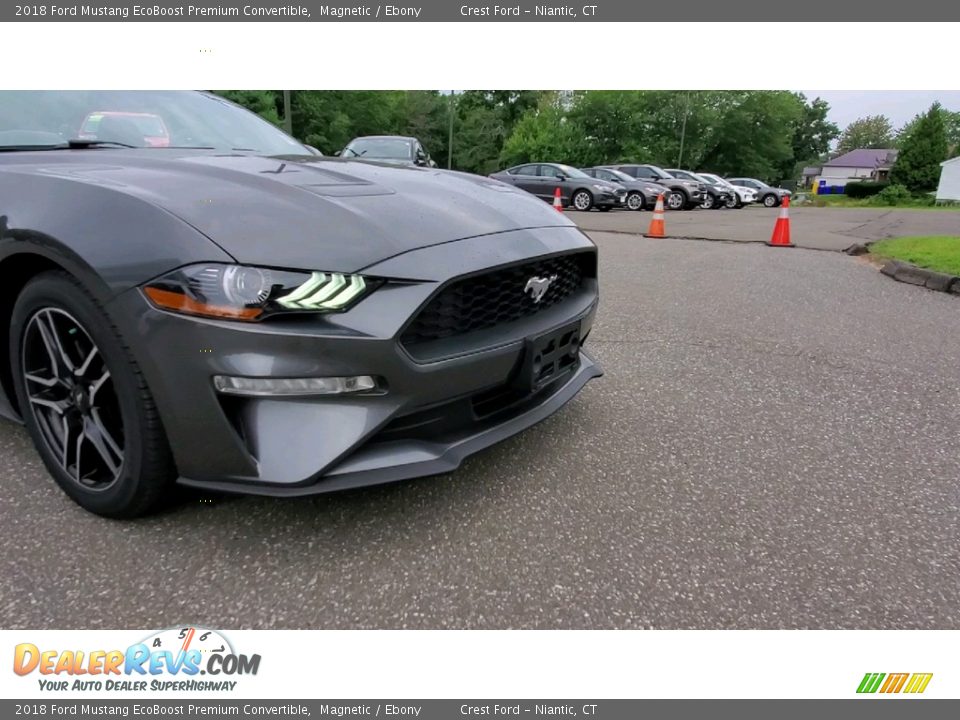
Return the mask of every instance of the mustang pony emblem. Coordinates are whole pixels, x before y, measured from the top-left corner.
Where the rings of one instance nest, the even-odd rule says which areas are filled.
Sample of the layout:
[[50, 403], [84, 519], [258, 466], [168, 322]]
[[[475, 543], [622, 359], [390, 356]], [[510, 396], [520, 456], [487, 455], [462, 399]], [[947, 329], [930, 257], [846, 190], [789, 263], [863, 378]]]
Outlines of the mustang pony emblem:
[[528, 280], [524, 289], [524, 294], [529, 292], [534, 303], [539, 303], [549, 288], [553, 281], [557, 279], [558, 275], [554, 275], [544, 278], [534, 276]]

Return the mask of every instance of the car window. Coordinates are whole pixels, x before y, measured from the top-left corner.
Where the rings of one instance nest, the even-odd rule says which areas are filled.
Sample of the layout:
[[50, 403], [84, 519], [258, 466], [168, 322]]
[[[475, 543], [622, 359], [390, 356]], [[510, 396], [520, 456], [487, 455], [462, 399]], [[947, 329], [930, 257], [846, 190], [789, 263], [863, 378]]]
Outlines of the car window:
[[602, 171], [591, 168], [583, 169], [583, 172], [591, 177], [597, 178], [598, 177], [602, 177]]
[[512, 175], [535, 176], [537, 173], [537, 165], [523, 165], [511, 169], [507, 172]]
[[397, 138], [358, 138], [348, 144], [343, 153], [344, 157], [363, 157], [369, 159], [409, 160], [412, 156], [412, 145], [409, 141]]
[[637, 177], [658, 179], [658, 175], [648, 168], [644, 167], [637, 167], [635, 175]]
[[559, 173], [561, 173], [567, 177], [572, 178], [588, 178], [589, 176], [585, 173], [577, 168], [568, 165], [558, 164], [556, 167]]
[[[206, 93], [183, 91], [45, 91], [0, 91], [0, 137], [26, 133], [43, 136], [42, 145], [59, 146], [72, 139], [113, 142], [154, 149], [170, 147], [253, 151], [267, 155], [312, 154], [307, 148], [262, 118], [220, 97]], [[0, 146], [17, 142], [0, 140]]]
[[545, 177], [558, 177], [562, 174], [559, 169], [551, 165], [541, 165], [539, 175]]

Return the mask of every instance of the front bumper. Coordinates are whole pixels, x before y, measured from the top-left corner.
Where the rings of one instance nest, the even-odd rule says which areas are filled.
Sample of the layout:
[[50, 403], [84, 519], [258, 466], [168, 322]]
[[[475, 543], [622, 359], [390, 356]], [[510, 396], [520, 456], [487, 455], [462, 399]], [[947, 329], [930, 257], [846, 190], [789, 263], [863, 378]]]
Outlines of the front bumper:
[[597, 206], [601, 206], [618, 207], [625, 203], [627, 194], [625, 190], [623, 193], [614, 193], [601, 191], [597, 191], [595, 196], [594, 203]]
[[[584, 340], [591, 329], [597, 306], [596, 279], [588, 278], [581, 289], [557, 305], [491, 330], [471, 333], [439, 357], [412, 357], [398, 341], [410, 317], [447, 280], [498, 266], [524, 262], [536, 257], [595, 249], [576, 228], [558, 227], [504, 233], [411, 251], [363, 270], [371, 276], [417, 281], [386, 284], [346, 313], [327, 316], [300, 316], [253, 324], [198, 319], [158, 311], [135, 289], [113, 300], [113, 309], [145, 375], [163, 421], [183, 484], [215, 490], [282, 496], [307, 495], [451, 471], [468, 455], [515, 434], [555, 412], [601, 371], [586, 353], [557, 381], [532, 394], [517, 394], [513, 385], [521, 367], [528, 338], [578, 322]], [[215, 375], [255, 377], [319, 377], [370, 374], [386, 380], [387, 393], [317, 397], [234, 397], [217, 394], [210, 379]]]

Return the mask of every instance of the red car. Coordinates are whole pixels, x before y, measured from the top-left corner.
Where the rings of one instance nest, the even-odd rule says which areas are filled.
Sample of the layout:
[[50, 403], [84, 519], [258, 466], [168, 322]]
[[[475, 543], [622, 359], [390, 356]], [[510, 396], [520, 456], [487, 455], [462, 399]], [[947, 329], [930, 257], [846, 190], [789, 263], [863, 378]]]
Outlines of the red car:
[[79, 139], [98, 140], [98, 131], [104, 118], [114, 118], [127, 121], [135, 127], [137, 133], [142, 135], [147, 147], [167, 147], [171, 144], [168, 130], [161, 117], [155, 114], [147, 113], [116, 111], [97, 111], [87, 114], [78, 134]]

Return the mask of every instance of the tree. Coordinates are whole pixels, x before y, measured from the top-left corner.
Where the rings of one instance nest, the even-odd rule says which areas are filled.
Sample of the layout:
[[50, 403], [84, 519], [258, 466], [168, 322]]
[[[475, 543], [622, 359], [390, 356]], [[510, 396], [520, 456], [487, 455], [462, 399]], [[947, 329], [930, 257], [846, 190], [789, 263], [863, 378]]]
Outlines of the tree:
[[784, 177], [798, 177], [803, 165], [814, 164], [828, 152], [831, 143], [841, 134], [837, 125], [828, 121], [829, 104], [819, 97], [808, 103], [806, 97], [798, 92], [798, 99], [804, 104], [804, 111], [794, 126], [793, 149], [793, 158], [784, 169]]
[[528, 112], [537, 109], [543, 93], [538, 91], [498, 90], [473, 90], [458, 94], [456, 100], [456, 113], [454, 135], [454, 161], [457, 168], [481, 174], [488, 174], [500, 168], [500, 157], [505, 141], [521, 118]]
[[794, 148], [795, 128], [805, 113], [805, 106], [794, 93], [783, 91], [742, 91], [731, 94], [736, 101], [723, 113], [722, 119], [712, 133], [713, 145], [703, 158], [703, 165], [720, 174], [739, 174], [757, 177], [769, 181], [778, 181], [789, 175], [794, 164]]
[[502, 165], [508, 166], [531, 161], [546, 161], [563, 162], [575, 165], [580, 163], [585, 150], [580, 129], [568, 119], [561, 97], [555, 93], [543, 96], [539, 108], [527, 112], [518, 122], [504, 144], [500, 159]]
[[[944, 124], [948, 147], [948, 155], [952, 157], [960, 153], [960, 112], [953, 112], [941, 107], [940, 111]], [[902, 147], [905, 140], [913, 131], [923, 115], [922, 113], [917, 115], [911, 120], [906, 123], [898, 132], [896, 142], [898, 147]]]
[[894, 146], [893, 129], [889, 119], [883, 115], [876, 115], [858, 119], [848, 125], [840, 137], [838, 151], [844, 153], [857, 149], [877, 149], [890, 148]]
[[903, 185], [913, 192], [928, 192], [936, 189], [940, 175], [940, 163], [947, 158], [947, 140], [942, 109], [939, 103], [934, 103], [928, 111], [917, 119], [909, 133], [903, 140], [899, 154], [890, 174], [891, 183]]
[[282, 119], [280, 109], [282, 102], [280, 91], [270, 90], [228, 90], [226, 91], [217, 91], [218, 94], [254, 112], [275, 125], [282, 126]]

